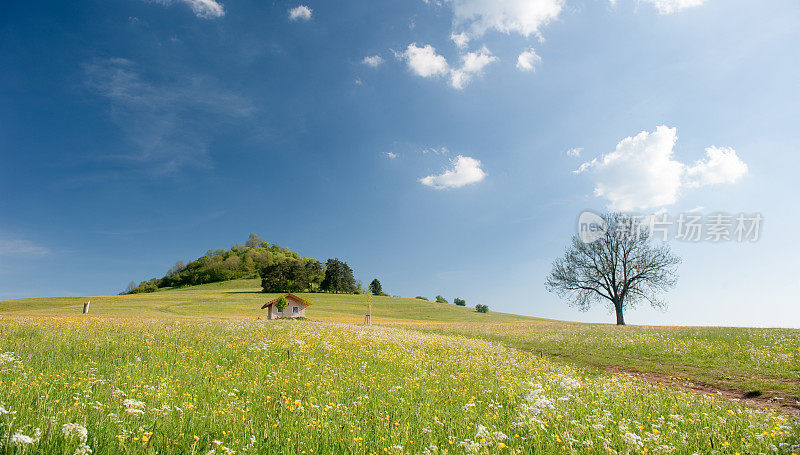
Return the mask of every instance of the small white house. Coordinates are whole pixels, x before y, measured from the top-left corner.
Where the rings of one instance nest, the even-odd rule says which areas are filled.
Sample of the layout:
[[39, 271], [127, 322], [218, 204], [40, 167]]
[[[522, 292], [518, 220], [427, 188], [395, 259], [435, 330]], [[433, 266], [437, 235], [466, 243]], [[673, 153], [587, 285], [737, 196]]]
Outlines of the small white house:
[[278, 310], [275, 305], [281, 297], [275, 298], [262, 306], [261, 309], [268, 309], [268, 319], [274, 319], [290, 317], [305, 317], [305, 308], [311, 303], [291, 293], [286, 293], [283, 297], [285, 297], [287, 301], [287, 306], [281, 310]]

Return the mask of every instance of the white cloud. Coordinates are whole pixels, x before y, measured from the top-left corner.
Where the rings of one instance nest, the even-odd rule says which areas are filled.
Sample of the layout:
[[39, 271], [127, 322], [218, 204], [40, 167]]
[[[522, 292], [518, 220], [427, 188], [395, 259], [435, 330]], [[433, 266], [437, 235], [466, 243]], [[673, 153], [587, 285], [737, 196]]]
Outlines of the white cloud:
[[467, 49], [470, 39], [466, 33], [462, 32], [457, 34], [452, 32], [450, 38], [459, 49]]
[[425, 78], [446, 75], [449, 71], [449, 65], [444, 57], [436, 53], [436, 50], [430, 45], [426, 45], [422, 47], [417, 46], [415, 42], [408, 46], [407, 50], [397, 55], [401, 58], [405, 59], [409, 69], [417, 75]]
[[458, 89], [463, 89], [473, 76], [482, 74], [483, 68], [489, 64], [498, 60], [485, 46], [477, 52], [470, 52], [462, 56], [462, 67], [459, 69], [451, 69], [451, 87]]
[[670, 14], [681, 11], [688, 8], [702, 5], [705, 0], [642, 0], [644, 1], [653, 4], [660, 14]]
[[748, 169], [747, 165], [738, 157], [734, 149], [727, 147], [717, 147], [713, 146], [706, 149], [706, 158], [699, 160], [692, 166], [687, 168], [688, 186], [695, 187], [725, 183], [733, 183], [747, 173]]
[[608, 199], [610, 210], [641, 210], [668, 205], [675, 203], [684, 188], [694, 188], [705, 185], [734, 182], [747, 172], [747, 167], [738, 157], [733, 149], [712, 147], [706, 149], [707, 159], [701, 160], [690, 167], [674, 159], [674, 146], [677, 140], [676, 128], [660, 126], [653, 132], [643, 131], [635, 136], [625, 138], [617, 144], [615, 151], [581, 165], [574, 173], [589, 173], [595, 180], [594, 195]]
[[534, 49], [530, 48], [519, 55], [517, 61], [516, 66], [518, 70], [525, 71], [535, 71], [535, 66], [541, 61], [541, 57], [537, 55]]
[[483, 69], [489, 64], [499, 60], [485, 47], [475, 52], [469, 52], [461, 56], [462, 64], [461, 68], [451, 68], [446, 59], [437, 53], [431, 45], [420, 47], [415, 43], [411, 43], [404, 52], [395, 54], [400, 58], [405, 60], [409, 69], [418, 76], [428, 78], [450, 75], [450, 83], [453, 88], [463, 89], [473, 76], [482, 74]]
[[470, 37], [479, 37], [489, 30], [495, 30], [505, 34], [518, 33], [526, 37], [540, 34], [540, 28], [558, 17], [564, 4], [564, 0], [450, 0], [454, 14], [454, 25], [456, 29], [466, 31]]
[[[189, 5], [197, 17], [209, 19], [218, 18], [224, 16], [225, 12], [222, 4], [214, 0], [178, 0], [188, 5]], [[156, 2], [165, 5], [169, 5], [173, 3], [173, 0], [156, 0]], [[139, 21], [139, 18], [131, 18], [137, 21]]]
[[434, 147], [431, 147], [423, 149], [422, 152], [424, 154], [432, 153], [436, 155], [445, 155], [449, 153], [449, 150], [445, 147], [443, 146], [438, 148]]
[[486, 174], [481, 168], [481, 162], [474, 158], [458, 155], [455, 159], [451, 161], [452, 168], [446, 170], [440, 174], [427, 176], [419, 179], [421, 184], [437, 189], [456, 188], [479, 182], [485, 178]]
[[181, 0], [190, 5], [196, 16], [204, 18], [216, 18], [224, 16], [225, 13], [222, 4], [214, 0]]
[[378, 67], [379, 66], [384, 62], [383, 58], [379, 55], [375, 55], [371, 56], [367, 56], [363, 58], [362, 63], [374, 68]]
[[583, 147], [575, 147], [566, 151], [566, 155], [570, 157], [575, 157], [573, 158], [579, 157], [582, 151], [583, 151]]
[[399, 158], [399, 154], [392, 152], [384, 152], [383, 155], [392, 160], [397, 158], [398, 156]]
[[289, 19], [293, 21], [300, 20], [310, 20], [312, 17], [312, 9], [305, 5], [300, 5], [296, 7], [289, 10]]

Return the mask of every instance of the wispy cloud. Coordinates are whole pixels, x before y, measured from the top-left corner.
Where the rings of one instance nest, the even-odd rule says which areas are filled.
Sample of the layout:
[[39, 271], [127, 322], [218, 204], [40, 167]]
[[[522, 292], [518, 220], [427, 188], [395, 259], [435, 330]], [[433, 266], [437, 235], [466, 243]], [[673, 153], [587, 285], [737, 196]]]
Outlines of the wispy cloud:
[[24, 256], [29, 257], [44, 256], [50, 254], [51, 251], [47, 248], [43, 246], [25, 239], [18, 239], [0, 238], [0, 257], [16, 255], [14, 256]]
[[399, 157], [399, 154], [392, 152], [384, 152], [383, 155], [388, 158], [388, 159], [393, 160]]
[[249, 100], [220, 88], [214, 80], [198, 75], [180, 75], [171, 78], [165, 77], [155, 78], [144, 75], [134, 62], [120, 58], [113, 58], [93, 61], [84, 65], [87, 87], [108, 101], [111, 116], [133, 147], [132, 152], [105, 156], [145, 164], [152, 173], [170, 173], [184, 166], [211, 167], [211, 160], [208, 150], [211, 129], [209, 124], [218, 122], [220, 118], [238, 118], [250, 116], [255, 110]]
[[379, 66], [384, 62], [383, 58], [379, 55], [375, 55], [371, 56], [367, 56], [363, 58], [362, 63], [371, 67], [375, 68]]
[[581, 152], [584, 150], [583, 147], [573, 147], [566, 151], [567, 156], [575, 158], [580, 157]]

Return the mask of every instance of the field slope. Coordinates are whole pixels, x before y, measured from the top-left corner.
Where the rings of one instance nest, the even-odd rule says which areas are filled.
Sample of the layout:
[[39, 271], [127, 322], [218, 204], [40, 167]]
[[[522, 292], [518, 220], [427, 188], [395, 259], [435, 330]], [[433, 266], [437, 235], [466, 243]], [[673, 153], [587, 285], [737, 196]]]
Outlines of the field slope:
[[[500, 313], [477, 314], [473, 309], [404, 298], [311, 294], [310, 321], [266, 321], [260, 305], [275, 295], [259, 293], [257, 280], [240, 280], [138, 295], [27, 299], [0, 302], [0, 453], [186, 453], [222, 454], [241, 453], [559, 453], [799, 453], [800, 441], [797, 419], [771, 409], [758, 410], [713, 394], [695, 394], [606, 370], [635, 371], [691, 381], [727, 381], [726, 386], [742, 392], [757, 387], [761, 394], [789, 400], [797, 394], [799, 331], [784, 330], [630, 327], [572, 323]], [[365, 326], [362, 319], [371, 300], [375, 325]], [[85, 300], [92, 300], [90, 315], [79, 314]]]
[[[90, 315], [145, 317], [244, 317], [251, 318], [266, 317], [266, 311], [259, 308], [266, 302], [279, 295], [261, 293], [259, 279], [229, 281], [141, 294], [112, 296], [36, 298], [0, 301], [0, 314], [62, 316], [81, 313], [83, 303], [91, 299]], [[298, 293], [313, 303], [307, 310], [307, 317], [316, 320], [335, 320], [343, 322], [363, 322], [368, 306], [368, 301], [372, 303], [373, 320], [485, 322], [511, 322], [534, 321], [539, 319], [523, 316], [493, 312], [486, 314], [477, 313], [474, 309], [410, 298], [318, 293], [310, 294]]]

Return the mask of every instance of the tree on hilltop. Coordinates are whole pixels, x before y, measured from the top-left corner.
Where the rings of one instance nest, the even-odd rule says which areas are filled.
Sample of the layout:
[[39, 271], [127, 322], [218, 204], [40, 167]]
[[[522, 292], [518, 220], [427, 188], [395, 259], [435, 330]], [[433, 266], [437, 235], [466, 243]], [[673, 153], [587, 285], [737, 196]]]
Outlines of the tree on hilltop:
[[384, 295], [380, 281], [376, 278], [370, 283], [368, 290], [372, 293], [372, 294], [377, 296]]
[[633, 307], [642, 300], [649, 302], [653, 307], [664, 308], [666, 303], [658, 299], [657, 293], [671, 288], [677, 281], [677, 266], [681, 259], [674, 256], [666, 243], [655, 244], [651, 241], [650, 230], [630, 216], [618, 213], [601, 215], [603, 228], [590, 238], [575, 235], [564, 256], [554, 261], [552, 271], [546, 281], [547, 288], [583, 311], [587, 311], [596, 302], [607, 302], [615, 311], [617, 325], [624, 325], [624, 309]]
[[329, 259], [326, 261], [324, 278], [320, 284], [320, 290], [336, 293], [355, 293], [357, 290], [357, 284], [351, 268], [344, 262], [337, 259]]

